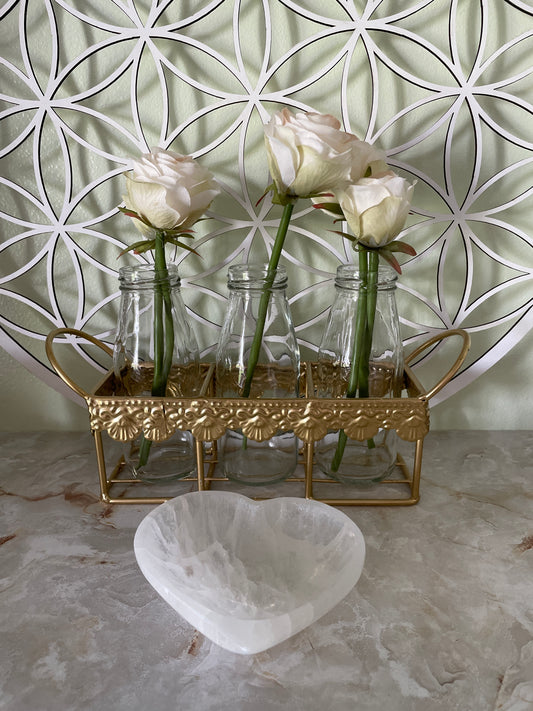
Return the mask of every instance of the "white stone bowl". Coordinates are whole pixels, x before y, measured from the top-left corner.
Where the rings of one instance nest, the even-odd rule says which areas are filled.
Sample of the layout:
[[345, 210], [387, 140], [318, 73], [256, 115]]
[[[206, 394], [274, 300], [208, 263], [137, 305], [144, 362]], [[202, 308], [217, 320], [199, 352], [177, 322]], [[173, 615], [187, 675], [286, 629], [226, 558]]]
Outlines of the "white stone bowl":
[[305, 628], [331, 609], [346, 596], [360, 577], [365, 557], [364, 537], [358, 527], [341, 511], [316, 501], [284, 497], [257, 502], [239, 494], [217, 491], [184, 494], [159, 506], [144, 518], [135, 533], [134, 550], [140, 570], [155, 589], [181, 616], [213, 642], [230, 651], [242, 654], [254, 654], [274, 646]]

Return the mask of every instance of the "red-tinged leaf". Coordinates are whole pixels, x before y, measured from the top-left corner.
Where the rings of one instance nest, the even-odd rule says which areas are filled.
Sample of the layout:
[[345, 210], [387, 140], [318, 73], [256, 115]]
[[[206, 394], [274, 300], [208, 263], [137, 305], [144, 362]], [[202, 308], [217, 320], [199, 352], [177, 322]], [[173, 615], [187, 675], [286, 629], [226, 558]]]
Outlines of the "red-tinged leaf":
[[401, 252], [407, 254], [411, 256], [416, 256], [416, 250], [412, 246], [402, 242], [398, 241], [394, 241], [388, 244], [385, 249], [387, 249], [392, 252]]
[[119, 253], [118, 258], [131, 251], [132, 251], [136, 254], [140, 254], [155, 248], [155, 240], [144, 240], [135, 243], [125, 249]]
[[181, 236], [189, 238], [194, 238], [194, 230], [190, 229], [182, 229], [178, 228], [176, 229], [169, 229], [164, 231], [163, 233], [165, 240], [171, 237], [176, 237]]
[[267, 195], [273, 188], [274, 190], [274, 184], [270, 184], [265, 191], [258, 200], [255, 205], [255, 207], [259, 206], [260, 204]]
[[118, 210], [129, 217], [136, 219], [152, 229], [155, 229], [147, 219], [141, 214], [134, 211], [130, 209], [121, 207], [119, 205]]
[[198, 256], [200, 256], [196, 250], [190, 246], [181, 242], [174, 238], [170, 237], [166, 240], [170, 243], [178, 247], [180, 247], [188, 251], [193, 253]]
[[301, 195], [302, 198], [315, 200], [318, 198], [335, 198], [335, 197], [334, 193], [326, 192], [322, 192], [318, 193], [313, 193], [308, 195], [302, 196]]
[[385, 261], [387, 261], [397, 273], [401, 275], [402, 273], [400, 265], [394, 256], [391, 252], [384, 249], [379, 250], [379, 252]]
[[337, 234], [353, 242], [357, 242], [357, 238], [351, 234], [336, 230], [330, 230], [331, 233]]
[[120, 212], [129, 217], [139, 219], [139, 215], [135, 211], [122, 207], [119, 206], [118, 208]]
[[339, 205], [336, 203], [323, 202], [325, 203], [313, 203], [313, 208], [323, 210], [331, 214], [339, 216], [344, 219], [344, 215]]

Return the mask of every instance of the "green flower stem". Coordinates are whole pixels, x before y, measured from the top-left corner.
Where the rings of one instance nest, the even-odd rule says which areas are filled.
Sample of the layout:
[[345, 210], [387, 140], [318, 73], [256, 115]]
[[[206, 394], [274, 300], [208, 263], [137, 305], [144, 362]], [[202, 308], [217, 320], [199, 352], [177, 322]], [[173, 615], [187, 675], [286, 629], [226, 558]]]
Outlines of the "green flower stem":
[[[266, 281], [264, 289], [260, 300], [255, 330], [247, 366], [245, 381], [241, 395], [247, 399], [250, 395], [253, 377], [259, 358], [268, 308], [270, 298], [271, 288], [275, 278], [275, 272], [279, 263], [284, 243], [294, 206], [294, 202], [285, 203], [281, 219], [279, 225], [269, 261]], [[247, 437], [243, 435], [241, 449], [247, 450]]]
[[[359, 246], [359, 277], [360, 283], [357, 310], [355, 332], [351, 362], [351, 368], [346, 397], [354, 399], [359, 391], [359, 398], [369, 398], [369, 366], [376, 309], [379, 254], [375, 251]], [[332, 471], [338, 471], [343, 457], [347, 439], [346, 432], [342, 428], [339, 432], [338, 442], [331, 466]], [[369, 448], [375, 448], [375, 442], [371, 439], [366, 442]]]
[[360, 285], [358, 298], [355, 333], [351, 362], [351, 371], [346, 396], [349, 398], [355, 398], [357, 394], [357, 389], [361, 390], [362, 385], [361, 376], [364, 380], [364, 373], [365, 369], [363, 359], [363, 355], [366, 350], [366, 338], [368, 311], [367, 310], [367, 298], [368, 262], [366, 250], [362, 249], [359, 252], [359, 275]]
[[[172, 362], [174, 346], [174, 333], [171, 297], [165, 253], [165, 236], [163, 231], [156, 231], [154, 255], [156, 282], [154, 293], [154, 369], [151, 394], [156, 397], [164, 397], [166, 393], [167, 382]], [[139, 457], [139, 468], [147, 463], [152, 442], [142, 434], [141, 439]]]
[[[360, 397], [370, 397], [369, 377], [370, 373], [370, 362], [377, 301], [379, 254], [377, 251], [368, 251], [368, 258], [367, 300], [367, 327], [366, 346], [362, 361], [365, 365], [365, 372], [360, 379]], [[376, 447], [373, 438], [367, 440], [367, 445], [369, 449]]]
[[379, 254], [375, 251], [367, 251], [368, 269], [366, 273], [365, 303], [360, 306], [366, 309], [367, 318], [366, 329], [366, 335], [360, 360], [359, 393], [360, 398], [369, 398], [369, 384], [370, 362], [375, 316], [377, 297], [378, 267], [379, 261]]
[[285, 239], [295, 203], [291, 202], [285, 205], [281, 219], [279, 224], [277, 233], [268, 265], [268, 272], [264, 290], [261, 296], [257, 318], [255, 331], [248, 361], [245, 382], [243, 387], [242, 396], [246, 398], [250, 397], [251, 386], [255, 369], [258, 363], [270, 297], [270, 291], [275, 278], [275, 271], [279, 263]]

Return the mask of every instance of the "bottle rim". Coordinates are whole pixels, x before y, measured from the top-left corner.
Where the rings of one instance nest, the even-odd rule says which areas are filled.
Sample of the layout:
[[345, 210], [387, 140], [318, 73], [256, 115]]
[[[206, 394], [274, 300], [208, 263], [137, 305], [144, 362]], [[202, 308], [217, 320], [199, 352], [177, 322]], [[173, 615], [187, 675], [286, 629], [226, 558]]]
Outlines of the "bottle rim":
[[166, 271], [156, 269], [154, 264], [140, 264], [138, 265], [121, 267], [119, 270], [119, 283], [121, 289], [136, 288], [151, 288], [156, 285], [165, 283], [169, 283], [171, 287], [180, 286], [180, 279], [177, 265], [173, 264], [167, 265]]
[[232, 289], [244, 288], [248, 289], [252, 288], [263, 289], [266, 287], [272, 289], [278, 289], [285, 288], [288, 280], [286, 268], [280, 265], [275, 269], [272, 283], [270, 285], [271, 274], [267, 264], [261, 263], [248, 263], [228, 267], [228, 287]]
[[[358, 265], [354, 264], [344, 264], [337, 267], [335, 281], [335, 285], [344, 288], [358, 289], [361, 283], [360, 272]], [[398, 279], [398, 274], [393, 268], [387, 265], [380, 264], [378, 268], [378, 272], [377, 289], [392, 289], [396, 288], [396, 283]]]

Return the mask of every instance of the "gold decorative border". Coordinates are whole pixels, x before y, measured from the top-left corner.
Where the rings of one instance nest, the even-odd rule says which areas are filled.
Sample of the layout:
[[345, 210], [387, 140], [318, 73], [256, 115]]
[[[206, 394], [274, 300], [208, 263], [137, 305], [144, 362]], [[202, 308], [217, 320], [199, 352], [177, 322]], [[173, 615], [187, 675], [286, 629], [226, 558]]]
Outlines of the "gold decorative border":
[[228, 399], [222, 398], [170, 399], [111, 397], [92, 396], [87, 399], [91, 428], [96, 431], [107, 431], [111, 438], [124, 442], [134, 439], [143, 432], [150, 440], [161, 441], [169, 438], [175, 430], [190, 430], [197, 441], [217, 440], [228, 429], [240, 429], [248, 438], [258, 441], [265, 441], [279, 431], [292, 431], [307, 444], [320, 439], [330, 430], [344, 429], [348, 437], [361, 441], [375, 436], [380, 428], [395, 429], [401, 439], [412, 442], [424, 437], [429, 430], [429, 415], [427, 403], [416, 398], [335, 400], [310, 398], [265, 400]]

